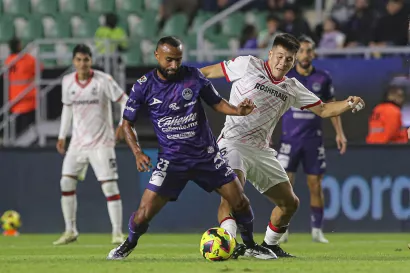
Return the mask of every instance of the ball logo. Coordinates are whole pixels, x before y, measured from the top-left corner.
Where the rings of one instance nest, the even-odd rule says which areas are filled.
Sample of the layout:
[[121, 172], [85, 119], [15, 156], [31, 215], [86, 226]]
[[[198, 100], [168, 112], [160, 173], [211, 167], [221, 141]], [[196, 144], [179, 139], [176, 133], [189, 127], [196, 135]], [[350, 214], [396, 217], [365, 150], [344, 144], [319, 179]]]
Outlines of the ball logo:
[[185, 100], [191, 100], [193, 96], [193, 91], [189, 88], [187, 88], [182, 91], [182, 95]]

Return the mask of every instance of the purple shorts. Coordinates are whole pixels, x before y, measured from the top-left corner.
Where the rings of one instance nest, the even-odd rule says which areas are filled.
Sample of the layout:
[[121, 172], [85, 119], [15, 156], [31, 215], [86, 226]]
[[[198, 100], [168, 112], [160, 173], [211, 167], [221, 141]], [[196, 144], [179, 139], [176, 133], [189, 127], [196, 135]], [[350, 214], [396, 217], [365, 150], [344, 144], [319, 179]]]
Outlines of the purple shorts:
[[211, 192], [234, 180], [237, 176], [234, 172], [226, 163], [222, 158], [217, 156], [215, 159], [213, 157], [210, 161], [193, 164], [188, 164], [190, 165], [173, 162], [171, 162], [162, 158], [158, 158], [158, 163], [152, 174], [151, 178], [146, 188], [162, 196], [170, 198], [171, 201], [176, 201], [188, 182], [190, 180], [206, 191]]
[[300, 161], [302, 161], [303, 167], [306, 174], [318, 175], [323, 174], [326, 170], [325, 151], [322, 138], [308, 138], [310, 139], [296, 140], [282, 140], [280, 146], [278, 155], [278, 159], [281, 164], [287, 172], [296, 172]]

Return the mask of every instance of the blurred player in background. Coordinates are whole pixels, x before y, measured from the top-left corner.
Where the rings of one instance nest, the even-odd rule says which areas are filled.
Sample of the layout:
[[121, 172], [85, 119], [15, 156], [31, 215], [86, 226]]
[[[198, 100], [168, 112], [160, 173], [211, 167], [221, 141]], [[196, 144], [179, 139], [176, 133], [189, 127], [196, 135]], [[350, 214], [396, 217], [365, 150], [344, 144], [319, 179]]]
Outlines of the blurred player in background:
[[[277, 205], [272, 212], [264, 240], [262, 245], [270, 249], [279, 257], [292, 257], [292, 255], [282, 250], [278, 244], [279, 240], [286, 231], [292, 217], [299, 205], [299, 198], [294, 194], [292, 186], [284, 169], [276, 158], [276, 153], [269, 145], [272, 133], [281, 116], [292, 106], [301, 109], [308, 109], [322, 118], [337, 116], [359, 105], [356, 111], [365, 105], [360, 97], [350, 97], [343, 101], [323, 102], [313, 93], [308, 90], [295, 78], [284, 77], [294, 65], [300, 44], [296, 38], [289, 34], [281, 34], [276, 36], [269, 54], [269, 58], [267, 62], [252, 56], [244, 56], [200, 69], [207, 78], [216, 78], [225, 77], [229, 82], [233, 82], [230, 97], [230, 103], [234, 104], [246, 98], [253, 100], [257, 108], [249, 115], [245, 117], [239, 117], [227, 116], [225, 124], [218, 141], [221, 152], [225, 157], [238, 176], [242, 184], [248, 179], [256, 189]], [[218, 217], [221, 227], [227, 230], [232, 234], [236, 234], [237, 226], [234, 218], [230, 217], [231, 209], [226, 201], [222, 199], [218, 213]], [[252, 256], [252, 250], [246, 249], [245, 256]]]
[[114, 260], [123, 259], [129, 255], [137, 245], [139, 239], [148, 229], [150, 220], [170, 201], [175, 201], [183, 190], [190, 179], [203, 189], [209, 192], [215, 191], [226, 199], [232, 208], [233, 215], [241, 228], [242, 238], [247, 246], [261, 259], [272, 259], [277, 258], [273, 252], [255, 243], [253, 237], [253, 214], [252, 209], [240, 183], [232, 169], [225, 163], [211, 130], [202, 104], [202, 100], [212, 107], [216, 111], [227, 115], [246, 116], [254, 109], [254, 104], [248, 99], [233, 105], [221, 98], [210, 82], [196, 68], [181, 66], [183, 50], [181, 42], [173, 37], [164, 37], [158, 41], [155, 56], [158, 62], [158, 67], [141, 78], [134, 85], [123, 116], [125, 120], [123, 125], [127, 143], [135, 155], [138, 171], [150, 171], [150, 158], [144, 154], [133, 130], [139, 108], [144, 104], [148, 106], [149, 114], [159, 141], [160, 150], [158, 156], [158, 163], [144, 192], [138, 210], [131, 215], [129, 222], [129, 236], [120, 246], [112, 250], [108, 255], [107, 259]]
[[[324, 210], [324, 196], [321, 184], [326, 167], [325, 156], [325, 149], [323, 143], [322, 121], [320, 117], [309, 111], [292, 107], [283, 115], [282, 124], [282, 133], [278, 159], [286, 171], [292, 186], [295, 184], [295, 174], [300, 162], [302, 162], [307, 179], [310, 195], [311, 219], [312, 237], [314, 242], [329, 243], [322, 233]], [[301, 46], [296, 57], [296, 66], [290, 70], [287, 76], [291, 78], [295, 78], [324, 102], [328, 102], [335, 101], [332, 80], [329, 74], [325, 71], [315, 68], [312, 64], [315, 54], [315, 43], [309, 36], [303, 36], [298, 39]], [[345, 153], [347, 144], [342, 125], [340, 116], [331, 117], [331, 121], [336, 133], [336, 142], [341, 155]], [[286, 242], [288, 239], [288, 230], [281, 239], [280, 242]]]
[[[121, 127], [114, 133], [111, 101], [120, 103], [122, 112], [128, 97], [109, 74], [91, 69], [92, 61], [92, 51], [87, 45], [80, 44], [73, 49], [73, 62], [76, 72], [64, 76], [62, 83], [62, 96], [63, 108], [61, 118], [61, 123], [57, 149], [60, 154], [65, 154], [62, 170], [62, 177], [60, 182], [62, 195], [61, 200], [62, 210], [65, 222], [65, 233], [53, 244], [58, 245], [66, 244], [75, 241], [79, 235], [76, 226], [76, 215], [77, 205], [76, 192], [77, 180], [83, 180], [89, 163], [91, 164], [97, 178], [101, 183], [102, 190], [107, 200], [108, 211], [112, 226], [112, 243], [117, 244], [123, 242], [122, 225], [122, 203], [117, 182], [118, 177], [115, 152], [114, 148], [116, 140], [121, 134]], [[65, 139], [71, 124], [73, 128], [71, 141], [67, 153], [65, 153]]]

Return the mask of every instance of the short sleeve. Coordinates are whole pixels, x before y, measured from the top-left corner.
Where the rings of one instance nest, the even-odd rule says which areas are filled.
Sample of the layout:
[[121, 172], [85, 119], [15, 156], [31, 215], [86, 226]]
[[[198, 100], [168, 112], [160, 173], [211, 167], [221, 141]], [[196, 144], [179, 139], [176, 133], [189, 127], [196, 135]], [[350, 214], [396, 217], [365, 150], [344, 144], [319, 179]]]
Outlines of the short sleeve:
[[327, 77], [327, 80], [323, 90], [322, 99], [326, 102], [331, 100], [334, 99], [335, 95], [334, 92], [334, 88], [332, 80], [332, 79], [329, 74]]
[[144, 98], [142, 92], [142, 90], [139, 84], [134, 84], [131, 91], [128, 99], [126, 103], [123, 115], [123, 119], [127, 120], [131, 122], [135, 122], [137, 119], [137, 113], [141, 106], [144, 102]]
[[228, 82], [232, 82], [237, 80], [241, 78], [245, 75], [251, 56], [240, 56], [229, 61], [225, 61], [221, 62], [222, 69], [226, 79]]
[[222, 98], [218, 92], [216, 90], [210, 81], [206, 82], [200, 91], [200, 96], [209, 106], [213, 106], [214, 105], [219, 104], [222, 99]]
[[296, 95], [296, 100], [293, 106], [302, 110], [310, 108], [321, 104], [322, 102], [315, 94], [310, 91], [305, 87], [297, 80], [294, 78], [291, 79], [292, 89], [295, 91]]
[[72, 103], [71, 99], [69, 97], [69, 93], [68, 89], [69, 85], [69, 79], [66, 77], [64, 77], [62, 81], [62, 103], [65, 105], [71, 105]]
[[111, 101], [115, 102], [117, 101], [123, 96], [124, 92], [118, 84], [110, 75], [106, 74], [105, 80], [106, 84], [106, 85], [104, 89], [107, 96]]

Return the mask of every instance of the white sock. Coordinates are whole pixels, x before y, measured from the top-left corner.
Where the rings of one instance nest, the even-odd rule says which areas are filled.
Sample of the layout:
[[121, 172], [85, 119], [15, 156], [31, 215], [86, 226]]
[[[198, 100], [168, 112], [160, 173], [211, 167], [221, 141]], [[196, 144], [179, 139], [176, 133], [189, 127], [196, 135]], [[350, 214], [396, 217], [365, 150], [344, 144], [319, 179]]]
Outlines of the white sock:
[[77, 181], [72, 178], [63, 176], [60, 181], [61, 193], [62, 191], [61, 204], [62, 210], [65, 223], [65, 232], [71, 232], [78, 233], [76, 225], [77, 200], [76, 193], [76, 189]]
[[237, 230], [237, 225], [235, 219], [231, 217], [227, 217], [223, 219], [220, 224], [220, 227], [226, 230], [235, 238], [236, 238]]
[[287, 229], [287, 226], [282, 227], [278, 228], [272, 225], [270, 221], [269, 224], [267, 227], [266, 233], [265, 235], [264, 242], [269, 245], [277, 245], [280, 238], [283, 236]]
[[122, 209], [122, 202], [117, 182], [112, 180], [111, 182], [106, 182], [102, 183], [102, 190], [107, 200], [107, 206], [110, 219], [112, 226], [112, 234], [115, 235], [122, 234], [122, 222], [123, 218]]

